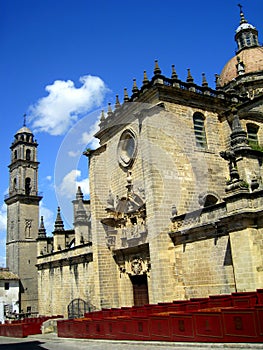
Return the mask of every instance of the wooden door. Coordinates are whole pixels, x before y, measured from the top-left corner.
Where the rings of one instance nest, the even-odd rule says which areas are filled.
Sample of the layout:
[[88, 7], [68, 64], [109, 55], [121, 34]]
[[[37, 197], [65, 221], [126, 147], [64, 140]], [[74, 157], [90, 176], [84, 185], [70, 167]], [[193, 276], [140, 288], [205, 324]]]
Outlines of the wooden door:
[[131, 279], [133, 286], [134, 306], [141, 306], [149, 303], [148, 290], [147, 276], [145, 275], [139, 275], [135, 276], [132, 276]]

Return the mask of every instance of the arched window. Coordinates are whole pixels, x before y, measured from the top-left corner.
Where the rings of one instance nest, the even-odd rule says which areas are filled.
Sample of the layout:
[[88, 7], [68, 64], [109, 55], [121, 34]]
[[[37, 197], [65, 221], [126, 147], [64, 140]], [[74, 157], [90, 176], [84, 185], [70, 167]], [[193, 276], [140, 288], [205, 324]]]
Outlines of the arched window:
[[28, 149], [26, 151], [26, 160], [30, 160], [31, 158], [31, 151], [32, 150]]
[[198, 112], [195, 112], [193, 116], [194, 129], [196, 142], [196, 146], [200, 148], [206, 148], [207, 146], [206, 136], [204, 122], [205, 119], [203, 114]]
[[249, 123], [245, 126], [247, 126], [247, 136], [249, 145], [253, 147], [253, 146], [257, 146], [259, 145], [258, 140], [258, 131], [259, 127], [255, 124], [251, 123]]
[[204, 207], [208, 207], [209, 206], [214, 205], [218, 202], [218, 198], [216, 196], [209, 194], [208, 194], [205, 199], [204, 206]]
[[14, 153], [14, 159], [17, 159], [17, 150], [15, 150]]
[[13, 180], [13, 190], [16, 191], [17, 187], [17, 181], [15, 177]]
[[31, 180], [28, 176], [25, 180], [25, 193], [26, 195], [30, 195], [31, 187]]

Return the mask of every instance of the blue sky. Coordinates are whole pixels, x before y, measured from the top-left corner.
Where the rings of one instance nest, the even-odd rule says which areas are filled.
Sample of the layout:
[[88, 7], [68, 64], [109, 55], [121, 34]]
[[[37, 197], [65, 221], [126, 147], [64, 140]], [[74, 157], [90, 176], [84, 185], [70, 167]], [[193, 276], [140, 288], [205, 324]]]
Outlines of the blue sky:
[[[23, 125], [23, 114], [27, 113], [27, 125], [33, 130], [38, 141], [39, 175], [39, 189], [44, 195], [40, 211], [45, 217], [46, 228], [51, 233], [58, 204], [62, 207], [66, 226], [70, 227], [72, 223], [71, 210], [71, 201], [74, 197], [76, 183], [81, 184], [84, 192], [88, 197], [87, 160], [81, 154], [87, 145], [95, 147], [97, 143], [90, 137], [96, 129], [96, 121], [101, 109], [107, 109], [108, 101], [114, 105], [116, 93], [123, 99], [123, 90], [126, 86], [131, 95], [133, 77], [137, 79], [137, 85], [141, 86], [143, 71], [147, 70], [148, 78], [152, 77], [155, 59], [158, 59], [163, 75], [170, 76], [173, 63], [180, 79], [185, 81], [189, 67], [196, 83], [201, 83], [201, 75], [204, 71], [210, 86], [214, 87], [214, 73], [220, 73], [224, 65], [234, 54], [236, 47], [234, 40], [235, 30], [239, 23], [238, 0], [188, 0], [184, 1], [174, 0], [135, 0], [131, 1], [79, 0], [0, 0], [0, 65], [1, 93], [0, 114], [1, 118], [0, 199], [0, 266], [5, 266], [5, 233], [6, 211], [3, 198], [8, 188], [8, 166], [10, 159], [10, 147], [14, 134]], [[258, 28], [261, 43], [263, 33], [262, 22], [263, 0], [243, 0], [242, 5], [247, 20]]]

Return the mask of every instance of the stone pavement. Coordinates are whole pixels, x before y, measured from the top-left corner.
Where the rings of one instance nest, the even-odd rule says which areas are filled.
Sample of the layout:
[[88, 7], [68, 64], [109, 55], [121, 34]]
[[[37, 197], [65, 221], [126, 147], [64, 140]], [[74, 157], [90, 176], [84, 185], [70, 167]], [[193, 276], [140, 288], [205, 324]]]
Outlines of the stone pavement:
[[215, 349], [245, 350], [252, 349], [263, 349], [263, 344], [255, 343], [198, 343], [157, 342], [127, 341], [113, 341], [78, 339], [73, 339], [59, 338], [54, 334], [46, 334], [42, 335], [36, 335], [21, 339], [21, 338], [0, 337], [0, 350], [79, 350], [87, 349], [92, 350], [163, 350], [171, 348], [177, 350], [188, 350], [192, 349], [196, 350]]

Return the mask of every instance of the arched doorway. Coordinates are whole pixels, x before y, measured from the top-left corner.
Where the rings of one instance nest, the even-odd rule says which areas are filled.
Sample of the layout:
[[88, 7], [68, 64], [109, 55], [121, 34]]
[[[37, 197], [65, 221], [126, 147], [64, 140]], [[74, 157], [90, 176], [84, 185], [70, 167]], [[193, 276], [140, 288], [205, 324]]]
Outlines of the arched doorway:
[[72, 300], [68, 306], [68, 318], [77, 318], [84, 317], [84, 314], [87, 312], [91, 311], [89, 307], [88, 303], [83, 300], [79, 298], [77, 299]]

